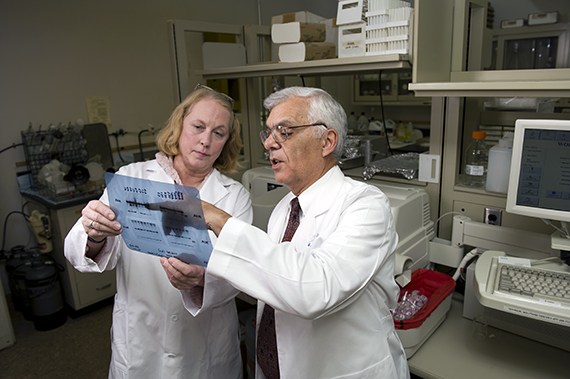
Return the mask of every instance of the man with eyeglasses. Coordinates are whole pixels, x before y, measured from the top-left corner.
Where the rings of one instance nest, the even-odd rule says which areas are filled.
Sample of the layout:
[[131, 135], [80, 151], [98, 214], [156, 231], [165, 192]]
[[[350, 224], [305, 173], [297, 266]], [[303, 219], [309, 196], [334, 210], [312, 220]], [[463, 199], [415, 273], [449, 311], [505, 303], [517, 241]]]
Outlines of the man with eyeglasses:
[[[207, 268], [209, 274], [226, 280], [238, 289], [258, 299], [256, 355], [256, 378], [409, 378], [409, 373], [405, 353], [395, 330], [390, 310], [396, 307], [399, 289], [394, 280], [394, 253], [398, 240], [387, 197], [376, 187], [345, 177], [337, 164], [340, 157], [347, 130], [347, 118], [342, 106], [323, 90], [312, 88], [290, 87], [270, 95], [263, 104], [270, 112], [266, 127], [260, 134], [264, 146], [269, 152], [271, 165], [277, 181], [287, 186], [290, 191], [275, 208], [269, 221], [267, 233], [235, 218], [203, 201], [205, 219], [208, 226], [218, 237]], [[202, 268], [171, 259], [163, 263], [172, 285], [182, 289], [187, 278], [203, 275]], [[187, 309], [192, 313], [198, 309], [185, 295]]]

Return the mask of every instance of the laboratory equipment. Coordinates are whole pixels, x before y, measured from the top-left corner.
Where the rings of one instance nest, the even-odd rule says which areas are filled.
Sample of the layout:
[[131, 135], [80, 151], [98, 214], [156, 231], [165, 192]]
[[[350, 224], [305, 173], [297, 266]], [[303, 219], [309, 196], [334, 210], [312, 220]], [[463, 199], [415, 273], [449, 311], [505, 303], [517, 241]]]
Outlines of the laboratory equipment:
[[[564, 180], [570, 173], [570, 163], [568, 151], [570, 144], [570, 120], [516, 120], [506, 211], [511, 213], [540, 218], [552, 225], [552, 220], [561, 221], [560, 228], [551, 236], [544, 234], [473, 222], [464, 216], [455, 216], [451, 242], [458, 245], [464, 244], [490, 249], [479, 257], [474, 269], [468, 271], [465, 299], [465, 317], [473, 317], [483, 313], [490, 325], [566, 350], [570, 351], [570, 302], [567, 298], [568, 287], [565, 281], [570, 275], [568, 260], [570, 241], [566, 224], [570, 219], [570, 192]], [[503, 266], [525, 266], [528, 278], [520, 293], [515, 284], [511, 287], [500, 287]], [[550, 282], [556, 281], [556, 292], [540, 284], [541, 273], [551, 273]], [[541, 285], [546, 294], [532, 296], [532, 288]], [[515, 268], [508, 267], [504, 270], [514, 272]], [[549, 281], [544, 275], [542, 283]], [[562, 297], [557, 297], [555, 293], [560, 293]]]
[[[426, 191], [420, 188], [386, 183], [370, 179], [367, 183], [379, 187], [389, 199], [392, 213], [399, 238], [399, 242], [396, 248], [396, 255], [395, 276], [400, 285], [404, 286], [409, 283], [413, 271], [419, 268], [426, 268], [429, 264], [429, 242], [434, 236], [434, 224], [430, 217], [430, 208], [429, 197]], [[266, 231], [267, 222], [274, 207], [289, 191], [286, 187], [276, 181], [272, 169], [268, 167], [258, 167], [246, 171], [242, 178], [242, 183], [251, 192], [254, 217], [252, 224]]]
[[25, 278], [25, 285], [29, 295], [32, 317], [35, 329], [41, 331], [45, 331], [54, 329], [64, 324], [67, 320], [67, 315], [64, 306], [62, 294], [58, 276], [58, 270], [53, 259], [39, 259], [29, 263], [29, 268], [26, 273]]
[[387, 157], [389, 148], [386, 137], [379, 135], [358, 135], [360, 136], [348, 135], [345, 141], [341, 158], [338, 165], [344, 170], [357, 167], [366, 166], [373, 161]]
[[50, 253], [53, 249], [51, 238], [51, 228], [48, 214], [42, 214], [37, 210], [33, 210], [29, 218], [29, 222], [34, 232], [35, 238], [38, 244], [39, 251], [42, 253]]
[[514, 265], [499, 263], [494, 291], [507, 297], [512, 296], [523, 299], [532, 303], [555, 306], [560, 303], [570, 308], [570, 274], [563, 273], [535, 268], [526, 268]]
[[[467, 283], [473, 283], [472, 289], [466, 286], [465, 303], [472, 309], [467, 317], [485, 316], [489, 325], [562, 349], [570, 351], [570, 299], [566, 297], [570, 289], [566, 284], [570, 275], [570, 267], [559, 262], [552, 262], [509, 257], [505, 253], [500, 251], [488, 250], [479, 257], [475, 266], [467, 278]], [[512, 279], [507, 286], [513, 286], [514, 290], [506, 290], [505, 283], [501, 288], [503, 269], [508, 276], [510, 271], [516, 276], [516, 271], [524, 271], [516, 281], [525, 280], [520, 294], [516, 288], [517, 283]], [[560, 297], [549, 295], [546, 286], [555, 282]], [[539, 285], [547, 293], [545, 294], [531, 295]], [[521, 263], [526, 267], [518, 267]], [[478, 302], [481, 306], [473, 305]]]
[[567, 180], [570, 175], [570, 120], [526, 120], [518, 119], [516, 123], [513, 147], [512, 167], [509, 178], [509, 187], [507, 197], [506, 210], [511, 213], [540, 218], [549, 224], [552, 220], [561, 221], [561, 227], [552, 236], [552, 248], [564, 251], [565, 259], [570, 259], [570, 238], [567, 224], [570, 220], [570, 187]]
[[456, 283], [454, 279], [447, 275], [442, 273], [426, 269], [418, 269], [413, 272], [411, 282], [402, 288], [401, 287], [398, 308], [402, 307], [405, 298], [415, 298], [420, 302], [414, 314], [407, 318], [403, 319], [397, 316], [397, 309], [393, 313], [396, 331], [401, 341], [408, 359], [411, 358], [445, 319], [450, 308], [452, 297]]

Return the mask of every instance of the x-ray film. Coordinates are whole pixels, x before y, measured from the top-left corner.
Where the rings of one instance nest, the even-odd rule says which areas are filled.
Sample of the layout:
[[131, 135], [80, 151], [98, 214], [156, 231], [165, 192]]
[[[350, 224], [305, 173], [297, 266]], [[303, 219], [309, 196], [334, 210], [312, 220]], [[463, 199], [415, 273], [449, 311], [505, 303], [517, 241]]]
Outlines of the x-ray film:
[[196, 188], [135, 178], [106, 172], [105, 176], [110, 207], [116, 213], [116, 219], [123, 227], [122, 237], [127, 246], [133, 250], [144, 253], [168, 258], [175, 257], [184, 262], [206, 266], [213, 248], [204, 219], [199, 193]]

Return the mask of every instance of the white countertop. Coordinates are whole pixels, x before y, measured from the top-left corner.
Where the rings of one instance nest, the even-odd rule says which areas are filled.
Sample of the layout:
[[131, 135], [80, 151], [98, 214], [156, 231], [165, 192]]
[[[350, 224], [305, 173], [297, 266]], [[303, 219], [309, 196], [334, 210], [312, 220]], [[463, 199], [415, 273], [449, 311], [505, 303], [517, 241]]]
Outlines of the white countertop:
[[426, 379], [445, 379], [449, 378], [474, 379], [504, 379], [508, 378], [529, 379], [570, 378], [570, 352], [559, 349], [498, 329], [488, 326], [488, 339], [480, 340], [472, 336], [473, 322], [463, 317], [462, 313], [463, 301], [453, 298], [451, 308], [444, 321], [434, 333], [408, 361], [412, 373]]

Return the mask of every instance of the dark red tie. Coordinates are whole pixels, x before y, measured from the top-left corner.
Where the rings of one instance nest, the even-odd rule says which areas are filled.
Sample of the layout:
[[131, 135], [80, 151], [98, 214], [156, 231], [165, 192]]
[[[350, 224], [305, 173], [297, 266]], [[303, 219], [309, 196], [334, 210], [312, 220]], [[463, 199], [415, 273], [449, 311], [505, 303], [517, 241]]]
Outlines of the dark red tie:
[[[279, 365], [277, 349], [276, 335], [274, 321], [274, 310], [270, 305], [265, 304], [258, 331], [257, 346], [257, 361], [264, 374], [267, 379], [276, 379], [280, 378]], [[283, 237], [282, 242], [287, 242], [291, 240], [299, 224], [301, 208], [297, 197], [291, 200], [291, 210], [288, 223]]]

